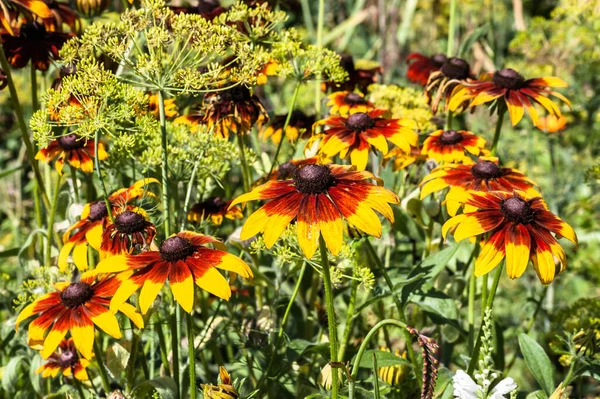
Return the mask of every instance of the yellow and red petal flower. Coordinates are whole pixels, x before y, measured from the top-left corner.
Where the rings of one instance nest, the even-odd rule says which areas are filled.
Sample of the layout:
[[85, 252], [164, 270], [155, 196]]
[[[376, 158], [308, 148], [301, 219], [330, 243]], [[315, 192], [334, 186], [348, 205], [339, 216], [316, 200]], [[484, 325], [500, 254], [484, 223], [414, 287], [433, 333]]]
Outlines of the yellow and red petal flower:
[[511, 279], [520, 277], [524, 272], [527, 266], [531, 249], [531, 241], [529, 231], [526, 226], [519, 224], [508, 226], [505, 230], [505, 248], [507, 273]]
[[407, 70], [407, 79], [423, 86], [426, 86], [431, 73], [439, 70], [443, 64], [447, 61], [447, 57], [443, 54], [438, 54], [428, 57], [418, 53], [412, 53], [405, 59], [408, 65]]
[[486, 154], [485, 145], [485, 140], [467, 131], [457, 131], [451, 130], [447, 131], [439, 130], [430, 134], [423, 143], [422, 154], [434, 159], [439, 162], [456, 163], [462, 163], [469, 164], [473, 163], [472, 159], [467, 155], [470, 154], [477, 156]]
[[154, 267], [145, 275], [145, 279], [139, 296], [139, 304], [142, 314], [146, 314], [148, 310], [153, 303], [161, 289], [164, 285], [170, 273], [171, 266], [166, 262], [159, 267]]
[[367, 112], [373, 109], [374, 107], [373, 103], [369, 102], [365, 97], [358, 93], [346, 91], [333, 92], [328, 96], [329, 100], [326, 106], [331, 107], [329, 111], [330, 115], [340, 115], [344, 116], [358, 112]]
[[504, 258], [506, 253], [505, 246], [505, 236], [506, 234], [504, 229], [500, 229], [494, 233], [484, 242], [480, 253], [475, 263], [475, 269], [474, 276], [480, 276], [485, 275], [495, 268]]
[[179, 260], [172, 266], [168, 277], [175, 300], [177, 301], [186, 312], [191, 313], [194, 301], [194, 281], [193, 276], [188, 266], [183, 261]]
[[231, 290], [229, 284], [225, 278], [214, 268], [207, 268], [203, 274], [198, 276], [195, 273], [195, 282], [197, 286], [206, 291], [220, 298], [227, 300], [231, 297]]
[[76, 347], [85, 359], [90, 359], [93, 355], [94, 327], [94, 324], [87, 316], [83, 316], [79, 318], [76, 324], [73, 324], [70, 329], [71, 336]]

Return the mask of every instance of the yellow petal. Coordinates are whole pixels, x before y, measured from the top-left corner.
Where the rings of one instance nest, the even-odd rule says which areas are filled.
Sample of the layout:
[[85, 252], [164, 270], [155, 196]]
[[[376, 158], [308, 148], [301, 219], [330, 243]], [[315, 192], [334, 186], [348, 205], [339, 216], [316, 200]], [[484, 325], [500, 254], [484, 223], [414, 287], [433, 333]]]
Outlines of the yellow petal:
[[93, 355], [94, 327], [90, 322], [89, 324], [76, 325], [71, 327], [71, 336], [76, 347], [85, 359], [91, 359]]
[[131, 269], [128, 264], [128, 255], [116, 255], [107, 258], [99, 262], [99, 263], [94, 270], [97, 274], [104, 273], [116, 273], [124, 271]]
[[220, 298], [227, 300], [231, 297], [231, 291], [228, 283], [226, 279], [214, 268], [209, 268], [200, 278], [196, 278], [195, 283], [202, 289]]
[[118, 310], [124, 314], [139, 328], [144, 328], [144, 323], [143, 318], [140, 313], [137, 312], [136, 308], [132, 305], [125, 302], [118, 306]]
[[515, 227], [506, 229], [505, 243], [506, 259], [507, 273], [511, 279], [520, 277], [524, 272], [529, 262], [530, 248], [531, 241], [529, 232], [525, 226], [519, 224]]
[[216, 267], [220, 269], [230, 271], [238, 274], [244, 278], [254, 278], [253, 273], [249, 266], [243, 260], [236, 256], [228, 253], [225, 253], [218, 264], [214, 265]]
[[68, 258], [70, 254], [74, 247], [75, 243], [73, 242], [67, 242], [61, 249], [59, 253], [58, 260], [58, 265], [61, 272], [63, 272], [67, 269], [68, 263]]
[[42, 351], [40, 353], [43, 359], [47, 359], [56, 349], [60, 343], [64, 338], [68, 330], [68, 326], [63, 322], [57, 322], [52, 329], [49, 334], [45, 338]]
[[102, 241], [102, 236], [103, 228], [101, 223], [98, 223], [86, 232], [86, 239], [89, 244], [96, 250], [100, 250]]
[[122, 336], [117, 318], [115, 316], [112, 312], [107, 309], [106, 311], [92, 317], [91, 319], [95, 325], [111, 336], [116, 339], [120, 339]]
[[139, 304], [142, 314], [146, 314], [148, 309], [150, 308], [161, 289], [164, 285], [164, 281], [153, 281], [149, 279], [146, 279], [141, 290], [139, 298]]
[[77, 244], [74, 248], [73, 253], [73, 260], [75, 264], [80, 271], [84, 271], [88, 269], [88, 245], [82, 241]]

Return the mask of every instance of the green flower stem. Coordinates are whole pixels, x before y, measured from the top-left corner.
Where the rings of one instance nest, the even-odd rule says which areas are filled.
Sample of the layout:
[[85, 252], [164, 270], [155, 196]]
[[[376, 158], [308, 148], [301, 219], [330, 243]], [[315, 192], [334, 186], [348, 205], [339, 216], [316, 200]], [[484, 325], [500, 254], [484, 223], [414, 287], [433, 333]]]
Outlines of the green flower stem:
[[195, 357], [195, 345], [194, 340], [193, 321], [191, 313], [186, 313], [187, 324], [188, 346], [189, 367], [190, 381], [190, 399], [196, 399], [197, 392], [196, 383]]
[[[484, 307], [482, 304], [482, 308], [492, 308], [496, 293], [500, 278], [502, 274], [503, 268], [503, 264], [496, 268], [496, 272], [488, 295], [486, 301], [482, 302], [486, 305]], [[483, 333], [483, 329], [480, 327], [479, 331], [475, 346], [473, 350], [471, 359], [467, 370], [467, 374], [472, 375], [478, 362], [480, 347], [481, 349], [481, 341]]]
[[70, 166], [72, 183], [73, 185], [74, 197], [74, 201], [75, 203], [79, 203], [80, 199], [79, 192], [78, 181], [76, 169], [72, 165], [68, 165]]
[[54, 234], [54, 223], [60, 191], [60, 187], [62, 182], [62, 175], [58, 175], [52, 202], [51, 206], [51, 210], [48, 216], [47, 242], [45, 257], [45, 265], [49, 268], [51, 265], [51, 256], [52, 242], [52, 238]]
[[292, 98], [284, 124], [281, 138], [275, 153], [273, 159], [269, 172], [267, 176], [268, 181], [272, 173], [278, 162], [278, 156], [282, 147], [284, 141], [286, 137], [286, 130], [289, 124], [298, 97], [301, 84], [301, 81], [297, 81]]
[[474, 324], [474, 312], [475, 306], [474, 306], [476, 286], [476, 278], [473, 271], [471, 275], [469, 280], [468, 297], [468, 322], [469, 328], [468, 333], [468, 351], [470, 352], [473, 350], [475, 329]]
[[488, 274], [486, 274], [482, 276], [481, 283], [481, 315], [482, 319], [483, 319], [487, 305], [488, 289]]
[[[142, 332], [141, 328], [137, 333], [134, 330], [134, 323], [130, 321], [130, 325], [132, 333], [131, 351], [127, 367], [126, 378], [127, 392], [131, 392], [134, 386], [135, 380], [135, 372], [136, 360], [139, 349]], [[146, 325], [148, 321], [149, 317], [144, 317], [144, 325]], [[145, 360], [141, 363], [145, 364]]]
[[168, 355], [167, 346], [162, 324], [160, 319], [157, 313], [157, 320], [154, 324], [158, 338], [161, 358], [165, 372], [167, 377], [171, 377], [171, 370], [168, 359]]
[[100, 183], [103, 194], [103, 198], [107, 208], [109, 219], [114, 223], [114, 219], [111, 205], [108, 199], [108, 194], [101, 170], [98, 154], [99, 136], [99, 130], [96, 130], [95, 134], [94, 145], [95, 156], [94, 159], [95, 167], [97, 176]]
[[242, 175], [243, 180], [243, 184], [245, 192], [249, 192], [251, 183], [250, 182], [249, 169], [245, 152], [245, 145], [243, 139], [243, 134], [236, 134], [237, 138], [238, 147], [240, 155]]
[[345, 324], [343, 337], [338, 355], [338, 357], [342, 362], [344, 359], [345, 352], [348, 346], [350, 335], [352, 331], [352, 327], [354, 318], [354, 313], [359, 282], [359, 279], [352, 279], [351, 284], [351, 288], [349, 301], [347, 309], [346, 324]]
[[497, 149], [498, 144], [503, 123], [505, 112], [506, 114], [506, 107], [502, 105], [499, 105], [498, 119], [496, 125], [495, 131], [491, 148], [491, 155], [494, 156], [496, 155]]
[[453, 46], [455, 34], [455, 28], [456, 6], [456, 0], [451, 0], [450, 4], [449, 17], [448, 40], [447, 46], [447, 50], [446, 54], [448, 58], [453, 56]]
[[51, 209], [49, 198], [46, 191], [43, 178], [42, 177], [37, 160], [35, 160], [35, 149], [30, 139], [28, 129], [24, 117], [23, 110], [21, 106], [16, 88], [12, 77], [11, 68], [6, 58], [4, 51], [3, 46], [0, 46], [0, 66], [6, 76], [11, 99], [21, 133], [22, 138], [25, 145], [28, 159], [33, 169], [36, 181], [38, 185], [38, 191], [44, 205], [47, 210]]
[[[404, 308], [397, 296], [393, 292], [394, 286], [374, 248], [368, 239], [364, 240], [366, 247], [377, 267], [382, 274], [390, 291], [398, 312], [398, 317], [402, 323], [406, 323], [406, 317], [404, 312]], [[410, 333], [406, 330], [404, 334], [407, 341], [406, 349], [410, 360], [414, 369], [414, 371], [418, 381], [421, 381], [420, 370], [419, 364], [412, 346]]]
[[162, 160], [161, 166], [162, 186], [162, 197], [164, 217], [164, 221], [165, 237], [170, 237], [171, 233], [171, 220], [169, 208], [170, 200], [170, 196], [168, 180], [168, 159], [167, 136], [166, 121], [164, 101], [164, 94], [162, 90], [158, 92], [159, 122], [160, 120], [161, 138]]
[[199, 161], [202, 155], [202, 153], [195, 162], [190, 178], [187, 189], [184, 204], [181, 226], [180, 231], [186, 230], [185, 229], [187, 221], [187, 216], [189, 209], [189, 205], [191, 197], [192, 189], [194, 185], [195, 179], [199, 164]]
[[172, 376], [176, 385], [176, 389], [175, 398], [180, 398], [180, 382], [181, 378], [179, 370], [179, 358], [180, 330], [179, 326], [181, 318], [180, 315], [180, 306], [174, 301], [175, 308], [175, 312], [171, 316], [171, 338], [173, 358], [172, 360], [173, 370]]
[[94, 341], [93, 348], [95, 357], [98, 364], [99, 371], [101, 378], [104, 390], [108, 394], [110, 391], [110, 383], [105, 366], [103, 360], [103, 354], [101, 349], [98, 343], [97, 337]]
[[[316, 45], [320, 47], [323, 43], [324, 14], [325, 8], [325, 0], [319, 0], [318, 10], [317, 33], [317, 40]], [[315, 113], [317, 120], [321, 117], [321, 79], [316, 79], [315, 84]]]
[[[411, 336], [407, 329], [406, 331], [407, 326], [404, 322], [391, 319], [384, 319], [376, 324], [368, 333], [362, 343], [357, 354], [354, 362], [349, 380], [349, 399], [355, 399], [355, 384], [361, 361], [365, 351], [370, 341], [378, 332], [381, 328], [387, 325], [392, 325], [401, 328], [408, 333], [409, 338]], [[411, 339], [406, 344], [407, 347], [411, 346]]]
[[85, 394], [82, 388], [81, 384], [79, 380], [73, 376], [73, 378], [74, 384], [79, 394], [81, 399], [85, 399]]
[[[320, 234], [319, 239], [324, 284], [326, 304], [328, 320], [329, 334], [330, 358], [330, 362], [338, 362], [338, 346], [337, 327], [335, 315], [335, 310], [333, 296], [333, 288], [331, 279], [330, 268], [328, 257], [328, 253], [325, 242], [322, 236]], [[332, 367], [332, 398], [337, 399], [339, 390], [338, 379], [338, 373], [337, 369]]]

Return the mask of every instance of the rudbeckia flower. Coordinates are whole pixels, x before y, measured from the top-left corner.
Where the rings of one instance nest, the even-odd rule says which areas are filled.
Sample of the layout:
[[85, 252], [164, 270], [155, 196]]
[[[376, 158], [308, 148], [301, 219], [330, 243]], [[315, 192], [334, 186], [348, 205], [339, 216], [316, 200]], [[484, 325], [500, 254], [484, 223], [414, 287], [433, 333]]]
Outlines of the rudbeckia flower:
[[374, 104], [370, 102], [362, 95], [356, 92], [340, 91], [339, 92], [335, 92], [328, 96], [329, 100], [326, 106], [331, 107], [329, 111], [330, 115], [340, 115], [344, 116], [358, 112], [368, 112], [374, 108]]
[[[386, 383], [391, 386], [399, 386], [407, 380], [410, 374], [410, 368], [408, 364], [395, 364], [390, 366], [378, 367], [378, 375], [380, 379]], [[399, 350], [396, 350], [395, 353], [396, 357], [407, 360], [407, 353], [403, 352], [401, 355]], [[382, 348], [383, 351], [390, 352], [389, 348]]]
[[350, 155], [351, 163], [361, 170], [365, 169], [367, 165], [369, 152], [372, 145], [384, 155], [388, 153], [388, 140], [406, 152], [410, 151], [411, 146], [416, 146], [418, 142], [418, 135], [414, 130], [417, 125], [410, 119], [386, 119], [380, 116], [386, 112], [381, 109], [376, 109], [367, 113], [357, 112], [347, 117], [339, 116], [331, 116], [316, 123], [314, 126], [325, 125], [329, 127], [325, 132], [318, 152], [327, 157], [332, 157], [339, 153], [341, 158], [345, 158]]
[[2, 43], [7, 59], [12, 67], [19, 69], [25, 67], [31, 60], [36, 69], [40, 71], [47, 71], [51, 60], [58, 58], [59, 51], [67, 40], [74, 35], [55, 32], [48, 32], [42, 23], [34, 22], [21, 25], [19, 37], [13, 36], [9, 34], [2, 34]]
[[210, 219], [211, 223], [215, 225], [221, 225], [224, 218], [232, 220], [244, 218], [241, 208], [239, 206], [229, 207], [232, 201], [226, 201], [219, 197], [211, 197], [203, 201], [192, 206], [188, 214], [187, 219], [194, 222], [199, 222], [206, 219]]
[[130, 254], [135, 248], [142, 249], [150, 244], [156, 235], [156, 228], [148, 219], [147, 214], [141, 209], [126, 209], [117, 212], [114, 216], [114, 223], [107, 220], [102, 236], [101, 250], [103, 254], [111, 256], [111, 255]]
[[71, 32], [76, 33], [82, 31], [82, 24], [77, 13], [73, 10], [69, 4], [65, 2], [61, 2], [54, 0], [47, 0], [47, 4], [51, 12], [51, 17], [42, 19], [44, 25], [49, 32], [64, 32], [63, 25], [64, 23], [70, 28]]
[[486, 141], [482, 138], [477, 136], [471, 132], [462, 130], [458, 131], [452, 130], [445, 131], [441, 130], [437, 130], [429, 135], [423, 143], [422, 154], [439, 162], [458, 163], [463, 163], [467, 164], [474, 163], [468, 154], [476, 156], [487, 155], [488, 151], [485, 148]]
[[510, 168], [503, 168], [498, 165], [498, 158], [492, 157], [480, 157], [477, 163], [468, 165], [450, 164], [439, 166], [422, 180], [420, 198], [422, 199], [434, 192], [451, 187], [446, 197], [446, 203], [449, 215], [454, 216], [460, 206], [468, 197], [470, 191], [486, 192], [491, 191], [507, 191], [520, 190], [526, 192], [527, 196], [534, 197], [540, 195], [536, 188], [537, 184], [518, 170]]
[[64, 339], [58, 346], [58, 350], [50, 355], [46, 363], [40, 366], [36, 371], [37, 374], [41, 373], [43, 378], [56, 377], [60, 371], [63, 376], [69, 377], [73, 376], [77, 379], [83, 381], [89, 380], [88, 374], [86, 370], [89, 364], [88, 360], [79, 357], [72, 338], [68, 339]]
[[431, 105], [433, 114], [437, 113], [438, 107], [441, 100], [445, 99], [447, 107], [451, 93], [457, 85], [466, 81], [470, 75], [470, 66], [465, 60], [455, 57], [453, 57], [446, 60], [442, 65], [439, 70], [430, 74], [429, 79], [426, 85], [425, 92], [429, 104]]
[[312, 157], [304, 159], [296, 159], [283, 163], [273, 170], [269, 176], [264, 176], [256, 181], [253, 186], [264, 184], [267, 180], [284, 180], [288, 179], [293, 178], [294, 174], [296, 170], [300, 165], [309, 164], [319, 163], [323, 164], [329, 162], [322, 162], [319, 157]]
[[33, 15], [44, 19], [52, 17], [52, 13], [45, 1], [41, 0], [0, 0], [0, 23], [5, 30], [11, 35], [18, 35], [20, 31], [12, 26], [11, 22], [16, 21], [19, 14], [23, 14], [31, 19]]
[[75, 346], [85, 359], [91, 359], [95, 328], [94, 325], [116, 339], [122, 338], [118, 321], [114, 313], [120, 311], [130, 318], [138, 328], [143, 328], [143, 319], [133, 306], [127, 303], [122, 303], [112, 311], [108, 307], [111, 298], [119, 287], [119, 281], [115, 278], [104, 278], [95, 279], [94, 275], [87, 273], [82, 275], [79, 282], [67, 282], [54, 284], [57, 291], [43, 295], [24, 308], [18, 316], [16, 322], [16, 328], [24, 320], [36, 314], [39, 316], [28, 325], [28, 339], [29, 345], [37, 349], [41, 348], [41, 355], [45, 360], [53, 353], [69, 331]]
[[577, 245], [577, 238], [573, 228], [549, 211], [542, 197], [528, 197], [522, 190], [512, 193], [495, 191], [484, 193], [471, 192], [464, 205], [475, 211], [469, 211], [452, 218], [443, 225], [442, 231], [444, 238], [450, 228], [454, 228], [454, 237], [457, 242], [467, 238], [486, 234], [480, 254], [475, 263], [475, 277], [487, 274], [506, 258], [507, 273], [511, 279], [520, 277], [525, 270], [530, 258], [541, 282], [546, 285], [554, 279], [556, 271], [555, 257], [562, 272], [566, 267], [566, 253], [551, 232], [558, 237], [564, 237]]
[[405, 59], [408, 65], [407, 72], [407, 77], [409, 81], [417, 83], [423, 86], [426, 86], [431, 73], [439, 71], [441, 67], [447, 60], [446, 54], [438, 54], [428, 57], [419, 53], [412, 53]]
[[[86, 204], [83, 209], [80, 220], [67, 229], [63, 236], [63, 246], [60, 251], [58, 259], [58, 265], [61, 271], [65, 271], [67, 267], [68, 257], [72, 253], [73, 257], [73, 261], [79, 270], [84, 271], [88, 269], [88, 245], [100, 252], [102, 243], [102, 239], [104, 227], [108, 221], [108, 212], [106, 204], [104, 200], [98, 201]], [[158, 183], [158, 179], [148, 178], [137, 182], [128, 188], [120, 189], [109, 196], [108, 200], [111, 206], [111, 210], [114, 216], [118, 211], [134, 209], [127, 204], [134, 200], [146, 196], [151, 196], [154, 194], [147, 192], [147, 185], [153, 183]]]
[[541, 130], [547, 133], [554, 133], [559, 132], [565, 129], [567, 122], [565, 115], [557, 116], [551, 114], [544, 117], [539, 118], [537, 123], [535, 126]]
[[340, 64], [348, 74], [348, 80], [342, 83], [334, 82], [324, 82], [322, 85], [322, 90], [326, 92], [329, 88], [335, 91], [347, 91], [351, 92], [358, 90], [363, 93], [367, 92], [370, 85], [377, 82], [377, 76], [383, 72], [381, 66], [377, 65], [370, 67], [357, 67], [352, 56], [351, 55], [342, 53], [340, 56], [341, 57]]
[[556, 87], [568, 87], [567, 83], [557, 77], [547, 77], [530, 79], [526, 80], [522, 75], [509, 67], [495, 72], [482, 74], [479, 80], [468, 82], [464, 82], [453, 90], [452, 97], [448, 107], [453, 111], [460, 107], [463, 103], [468, 102], [470, 107], [494, 101], [501, 101], [507, 107], [512, 125], [514, 126], [522, 119], [526, 108], [535, 126], [538, 122], [538, 113], [533, 104], [538, 103], [551, 114], [560, 117], [561, 113], [559, 107], [547, 96], [551, 95], [565, 102], [570, 108], [571, 104], [568, 99], [561, 94], [549, 88]]
[[245, 278], [253, 278], [252, 272], [246, 263], [239, 258], [227, 252], [206, 247], [205, 244], [220, 242], [210, 236], [184, 231], [170, 237], [163, 242], [159, 250], [144, 252], [138, 255], [121, 255], [108, 258], [99, 263], [94, 272], [99, 273], [120, 273], [116, 276], [122, 283], [114, 295], [111, 302], [111, 309], [116, 310], [140, 288], [139, 303], [141, 313], [145, 315], [168, 278], [174, 298], [186, 312], [190, 313], [193, 307], [194, 299], [194, 283], [199, 287], [220, 298], [227, 300], [231, 297], [231, 290], [228, 282], [217, 269], [225, 270], [236, 273]]
[[[294, 142], [299, 139], [304, 139], [310, 137], [311, 133], [311, 128], [315, 121], [315, 116], [308, 116], [303, 112], [299, 110], [294, 110], [290, 116], [290, 120], [286, 129], [285, 134], [289, 142]], [[268, 126], [268, 127], [261, 129], [259, 136], [264, 139], [271, 139], [276, 144], [280, 143], [283, 133], [283, 129], [288, 114], [276, 115]]]
[[214, 133], [224, 138], [228, 138], [230, 132], [237, 134], [246, 134], [255, 124], [261, 126], [268, 121], [268, 116], [266, 111], [256, 95], [251, 94], [249, 89], [241, 84], [230, 89], [216, 92], [207, 93], [204, 98], [204, 113], [202, 121], [206, 124], [209, 130], [212, 128]]
[[315, 253], [321, 233], [328, 248], [334, 255], [338, 254], [342, 246], [343, 236], [343, 226], [342, 222], [344, 218], [357, 229], [367, 234], [380, 237], [382, 233], [381, 223], [374, 209], [393, 222], [393, 213], [389, 204], [398, 204], [399, 198], [389, 190], [366, 181], [375, 178], [373, 174], [365, 171], [356, 171], [353, 166], [331, 165], [321, 165], [312, 163], [298, 166], [291, 180], [272, 180], [239, 197], [233, 201], [232, 206], [254, 200], [268, 200], [268, 202], [250, 216], [245, 223], [240, 234], [240, 240], [246, 240], [262, 232], [266, 248], [271, 248], [291, 222], [296, 220], [298, 241], [305, 256], [310, 259]]
[[[43, 160], [49, 163], [53, 159], [58, 156], [55, 167], [59, 174], [63, 174], [64, 161], [67, 161], [70, 165], [87, 173], [92, 173], [94, 169], [95, 146], [93, 140], [86, 140], [73, 133], [60, 137], [49, 144], [46, 148], [40, 149], [36, 155], [35, 159], [39, 160]], [[103, 143], [98, 142], [98, 156], [99, 160], [106, 160], [108, 156]]]

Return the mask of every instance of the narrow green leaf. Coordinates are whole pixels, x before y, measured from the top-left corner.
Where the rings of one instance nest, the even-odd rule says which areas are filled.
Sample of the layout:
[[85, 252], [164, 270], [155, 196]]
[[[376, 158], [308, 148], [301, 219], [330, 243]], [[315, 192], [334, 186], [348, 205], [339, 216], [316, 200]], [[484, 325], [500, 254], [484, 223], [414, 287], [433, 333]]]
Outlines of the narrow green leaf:
[[543, 349], [534, 339], [523, 333], [521, 333], [518, 338], [520, 347], [526, 363], [529, 369], [540, 386], [547, 395], [551, 395], [554, 390], [555, 384], [554, 386], [553, 370], [551, 362], [549, 358]]
[[[404, 364], [411, 365], [411, 363], [405, 359], [390, 352], [379, 350], [368, 350], [364, 352], [364, 353], [360, 363], [359, 362], [359, 367], [364, 368], [373, 368], [373, 356], [376, 356], [376, 360], [379, 367], [385, 367]], [[354, 364], [354, 360], [353, 358], [352, 364]]]
[[379, 386], [378, 369], [377, 358], [376, 353], [372, 353], [373, 374], [374, 395], [374, 399], [380, 399]]

